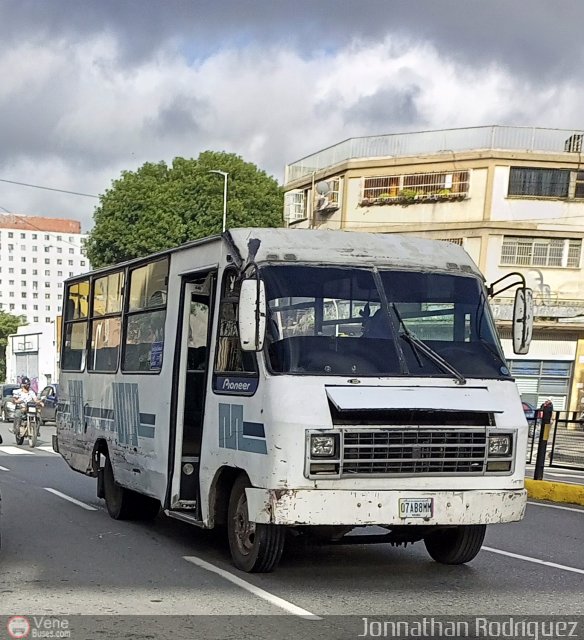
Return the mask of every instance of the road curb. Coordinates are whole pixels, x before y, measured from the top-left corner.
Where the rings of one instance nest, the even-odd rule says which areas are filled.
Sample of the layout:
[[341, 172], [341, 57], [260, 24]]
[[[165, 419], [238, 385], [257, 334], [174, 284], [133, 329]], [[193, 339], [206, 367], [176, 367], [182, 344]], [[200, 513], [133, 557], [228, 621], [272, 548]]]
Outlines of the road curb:
[[569, 503], [577, 505], [584, 506], [584, 486], [572, 484], [539, 480], [525, 479], [525, 485], [529, 498], [554, 502]]

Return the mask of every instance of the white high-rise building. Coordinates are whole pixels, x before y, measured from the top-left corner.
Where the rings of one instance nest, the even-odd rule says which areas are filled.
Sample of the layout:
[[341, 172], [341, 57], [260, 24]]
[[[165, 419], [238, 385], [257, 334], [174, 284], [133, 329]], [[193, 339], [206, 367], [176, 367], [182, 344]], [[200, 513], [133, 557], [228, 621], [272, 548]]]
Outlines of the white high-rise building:
[[0, 215], [0, 309], [13, 314], [25, 316], [28, 324], [54, 322], [56, 317], [61, 315], [63, 303], [63, 281], [69, 277], [86, 272], [91, 268], [85, 255], [84, 246], [86, 235], [81, 233], [81, 223], [75, 220], [11, 214]]

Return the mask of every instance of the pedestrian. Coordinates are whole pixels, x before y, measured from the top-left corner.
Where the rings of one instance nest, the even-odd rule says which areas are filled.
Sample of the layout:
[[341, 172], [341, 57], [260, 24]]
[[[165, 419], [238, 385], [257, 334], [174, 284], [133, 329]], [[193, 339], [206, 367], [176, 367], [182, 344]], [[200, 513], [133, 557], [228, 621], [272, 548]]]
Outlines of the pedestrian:
[[539, 411], [542, 425], [551, 424], [552, 416], [554, 408], [551, 400], [549, 397], [541, 404]]

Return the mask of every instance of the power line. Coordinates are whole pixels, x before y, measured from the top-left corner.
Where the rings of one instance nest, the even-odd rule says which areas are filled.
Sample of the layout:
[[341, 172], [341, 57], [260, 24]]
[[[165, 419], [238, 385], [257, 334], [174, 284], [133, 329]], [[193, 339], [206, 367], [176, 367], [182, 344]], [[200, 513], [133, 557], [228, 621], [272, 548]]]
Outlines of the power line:
[[63, 193], [80, 196], [94, 198], [99, 199], [99, 195], [90, 194], [62, 189], [44, 186], [38, 185], [0, 178], [0, 182], [12, 184], [45, 190]]

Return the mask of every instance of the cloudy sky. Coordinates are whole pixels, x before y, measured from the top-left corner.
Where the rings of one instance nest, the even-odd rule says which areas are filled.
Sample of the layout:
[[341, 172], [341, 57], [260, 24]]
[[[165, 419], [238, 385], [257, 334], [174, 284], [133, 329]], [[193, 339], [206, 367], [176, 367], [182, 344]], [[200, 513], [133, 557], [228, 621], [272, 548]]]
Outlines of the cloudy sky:
[[[90, 194], [101, 194], [124, 169], [135, 169], [146, 161], [172, 160], [174, 156], [195, 157], [205, 149], [233, 151], [282, 181], [285, 164], [349, 137], [427, 129], [502, 124], [584, 129], [583, 0], [297, 0], [0, 0], [0, 178]], [[79, 218], [89, 230], [96, 200], [0, 182], [0, 209], [19, 213]]]

